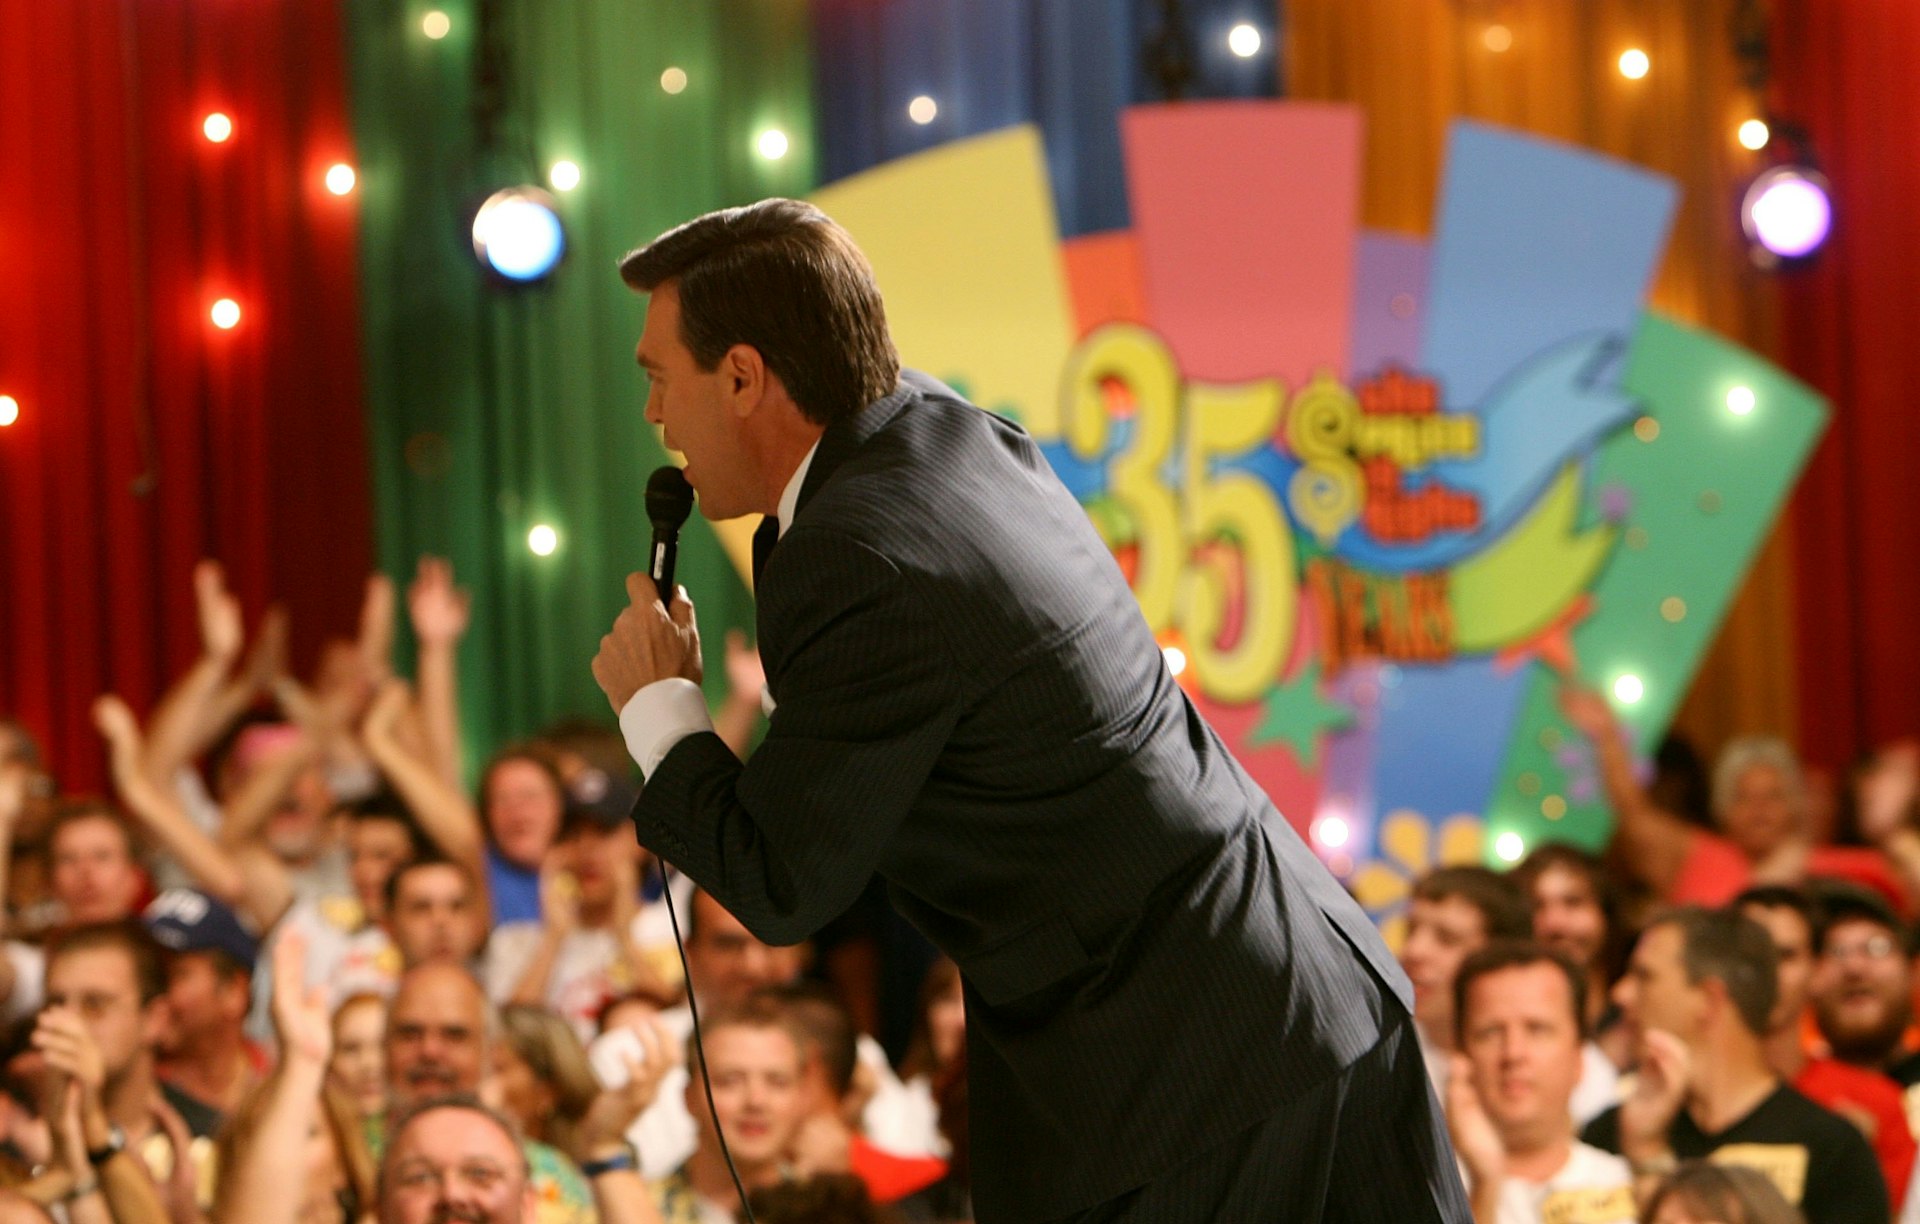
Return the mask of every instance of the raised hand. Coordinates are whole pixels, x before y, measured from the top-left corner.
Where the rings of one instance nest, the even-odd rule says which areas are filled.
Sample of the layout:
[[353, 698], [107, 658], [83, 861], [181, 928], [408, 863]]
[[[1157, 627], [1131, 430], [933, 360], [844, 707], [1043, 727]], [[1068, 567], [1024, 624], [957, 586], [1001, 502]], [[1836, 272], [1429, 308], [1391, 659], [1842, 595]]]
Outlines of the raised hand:
[[287, 674], [287, 662], [289, 618], [284, 604], [271, 606], [262, 621], [252, 649], [249, 653], [240, 678], [251, 695], [271, 695], [278, 680]]
[[11, 831], [25, 809], [32, 772], [25, 764], [15, 761], [0, 763], [0, 837], [11, 839]]
[[273, 949], [271, 1014], [282, 1059], [299, 1059], [310, 1067], [324, 1067], [331, 1053], [331, 1027], [324, 983], [308, 988], [305, 981], [308, 945], [307, 933], [291, 925], [278, 939]]
[[391, 676], [377, 691], [362, 720], [361, 728], [363, 736], [369, 741], [389, 741], [394, 738], [411, 702], [411, 692], [406, 680]]
[[1568, 678], [1561, 687], [1559, 701], [1562, 712], [1570, 724], [1590, 740], [1598, 742], [1614, 734], [1618, 725], [1617, 717], [1601, 695]]
[[392, 582], [384, 574], [369, 575], [363, 602], [357, 646], [362, 660], [364, 675], [369, 686], [377, 686], [392, 672], [392, 645], [394, 633], [395, 592]]
[[229, 666], [238, 656], [243, 644], [243, 627], [239, 602], [225, 589], [223, 569], [216, 561], [204, 560], [195, 565], [193, 581], [203, 653], [210, 659]]
[[444, 559], [424, 555], [419, 562], [416, 578], [409, 588], [407, 596], [411, 622], [417, 637], [422, 643], [454, 643], [464, 635], [469, 625], [471, 604], [470, 593], [454, 586], [451, 562]]
[[1908, 739], [1880, 750], [1857, 780], [1858, 818], [1862, 835], [1877, 844], [1910, 825], [1917, 796], [1920, 792], [1920, 744]]
[[110, 766], [116, 786], [124, 795], [129, 786], [136, 784], [141, 776], [143, 745], [141, 730], [129, 706], [117, 694], [106, 694], [96, 699], [92, 711], [95, 725], [107, 743]]
[[651, 1019], [633, 1027], [642, 1047], [642, 1055], [637, 1058], [625, 1054], [622, 1059], [628, 1072], [627, 1082], [619, 1088], [604, 1089], [596, 1096], [583, 1116], [577, 1131], [578, 1154], [581, 1159], [591, 1158], [594, 1148], [623, 1143], [624, 1136], [641, 1114], [652, 1104], [667, 1073], [682, 1062], [680, 1046], [657, 1021]]

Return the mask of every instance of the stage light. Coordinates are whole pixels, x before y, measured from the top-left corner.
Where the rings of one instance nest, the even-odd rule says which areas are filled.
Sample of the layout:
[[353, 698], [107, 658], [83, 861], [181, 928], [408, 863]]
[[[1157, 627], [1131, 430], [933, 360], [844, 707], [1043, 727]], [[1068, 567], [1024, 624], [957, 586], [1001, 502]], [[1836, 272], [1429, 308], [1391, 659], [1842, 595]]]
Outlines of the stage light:
[[1741, 206], [1741, 222], [1757, 262], [1766, 264], [1803, 259], [1812, 255], [1828, 237], [1832, 223], [1832, 212], [1827, 179], [1807, 166], [1789, 164], [1776, 166], [1760, 173], [1747, 188]]
[[6, 427], [14, 424], [19, 420], [20, 408], [18, 401], [11, 395], [0, 395], [0, 427]]
[[1188, 660], [1184, 651], [1178, 647], [1170, 645], [1163, 647], [1163, 655], [1170, 673], [1174, 677], [1180, 676], [1186, 669]]
[[687, 88], [688, 80], [687, 73], [679, 67], [667, 67], [660, 76], [660, 85], [664, 92], [670, 95], [677, 95]]
[[938, 107], [935, 99], [927, 95], [920, 95], [911, 100], [908, 109], [909, 117], [914, 123], [924, 126], [931, 123], [937, 117]]
[[761, 158], [771, 161], [777, 161], [784, 157], [789, 149], [789, 139], [783, 131], [777, 128], [769, 128], [760, 132], [755, 141], [755, 148]]
[[472, 245], [476, 258], [495, 275], [515, 284], [535, 284], [551, 275], [566, 253], [566, 235], [553, 197], [538, 187], [520, 186], [497, 191], [483, 203], [472, 222]]
[[226, 142], [233, 134], [234, 126], [230, 117], [220, 112], [211, 112], [204, 118], [202, 130], [206, 140], [217, 144]]
[[1631, 80], [1638, 80], [1644, 78], [1650, 70], [1650, 59], [1644, 51], [1636, 48], [1625, 51], [1618, 59], [1618, 69], [1622, 76]]
[[1518, 833], [1509, 831], [1500, 834], [1496, 839], [1494, 847], [1496, 856], [1504, 862], [1509, 864], [1517, 862], [1525, 856], [1526, 848], [1524, 840]]
[[1754, 118], [1741, 123], [1737, 131], [1738, 142], [1748, 150], [1757, 151], [1765, 148], [1771, 138], [1771, 131], [1768, 124], [1762, 119]]
[[214, 303], [210, 312], [211, 323], [223, 330], [231, 330], [237, 326], [241, 318], [241, 309], [238, 303], [230, 298], [222, 298]]
[[581, 171], [577, 163], [567, 160], [562, 160], [553, 164], [549, 173], [549, 181], [555, 189], [563, 192], [575, 189], [581, 181]]
[[1314, 839], [1322, 846], [1331, 849], [1338, 849], [1346, 845], [1351, 835], [1350, 827], [1344, 819], [1338, 816], [1328, 816], [1315, 823], [1312, 830]]
[[1725, 401], [1727, 409], [1734, 415], [1743, 417], [1750, 414], [1756, 406], [1756, 396], [1751, 387], [1739, 385], [1728, 390]]
[[1497, 53], [1502, 53], [1512, 48], [1513, 36], [1511, 30], [1503, 24], [1494, 24], [1487, 27], [1482, 36], [1483, 43], [1488, 50]]
[[343, 163], [338, 163], [329, 168], [325, 177], [325, 183], [328, 190], [338, 196], [345, 196], [353, 190], [356, 183], [356, 175], [353, 168]]
[[1243, 59], [1250, 58], [1259, 53], [1262, 43], [1261, 32], [1254, 26], [1248, 23], [1240, 23], [1231, 28], [1228, 37], [1228, 47], [1233, 54]]
[[1612, 686], [1612, 692], [1615, 699], [1622, 705], [1635, 705], [1643, 699], [1645, 691], [1644, 682], [1636, 675], [1629, 673], [1617, 677]]
[[544, 557], [554, 553], [558, 546], [558, 533], [552, 526], [545, 524], [537, 524], [529, 532], [527, 538], [528, 548], [536, 555]]
[[451, 23], [447, 14], [439, 10], [430, 10], [422, 18], [422, 31], [428, 39], [437, 41], [445, 38], [450, 31]]

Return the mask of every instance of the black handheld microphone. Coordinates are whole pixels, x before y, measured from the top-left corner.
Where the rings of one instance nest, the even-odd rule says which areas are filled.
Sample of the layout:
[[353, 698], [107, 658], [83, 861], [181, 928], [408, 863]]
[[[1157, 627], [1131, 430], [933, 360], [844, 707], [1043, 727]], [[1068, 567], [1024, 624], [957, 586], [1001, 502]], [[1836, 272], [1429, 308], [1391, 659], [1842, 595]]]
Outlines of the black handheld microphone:
[[680, 468], [669, 465], [656, 469], [649, 478], [645, 494], [646, 508], [653, 530], [650, 558], [650, 571], [663, 606], [670, 606], [675, 594], [674, 572], [677, 556], [677, 538], [694, 505], [694, 492]]

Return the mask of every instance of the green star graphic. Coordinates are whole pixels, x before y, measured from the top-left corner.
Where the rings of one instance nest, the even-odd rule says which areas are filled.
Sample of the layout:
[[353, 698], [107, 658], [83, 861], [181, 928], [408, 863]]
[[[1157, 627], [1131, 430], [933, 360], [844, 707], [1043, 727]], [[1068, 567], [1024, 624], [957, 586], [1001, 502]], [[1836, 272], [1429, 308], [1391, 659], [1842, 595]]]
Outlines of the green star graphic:
[[1320, 733], [1352, 726], [1356, 718], [1354, 710], [1320, 696], [1320, 669], [1318, 663], [1311, 663], [1289, 683], [1276, 685], [1268, 692], [1261, 721], [1247, 736], [1249, 746], [1260, 746], [1285, 741], [1302, 767], [1313, 768], [1318, 762], [1317, 742]]

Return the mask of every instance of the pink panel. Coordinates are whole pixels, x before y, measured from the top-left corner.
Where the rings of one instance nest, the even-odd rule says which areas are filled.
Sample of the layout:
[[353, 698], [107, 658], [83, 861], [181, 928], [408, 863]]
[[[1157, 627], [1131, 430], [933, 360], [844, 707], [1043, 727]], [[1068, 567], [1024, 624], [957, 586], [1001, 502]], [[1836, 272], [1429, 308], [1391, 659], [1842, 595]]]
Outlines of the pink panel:
[[1138, 238], [1150, 323], [1171, 344], [1187, 377], [1223, 381], [1278, 375], [1296, 386], [1324, 368], [1345, 376], [1351, 320], [1363, 119], [1357, 107], [1307, 103], [1219, 102], [1133, 108], [1121, 117], [1134, 232]]

